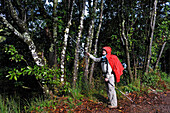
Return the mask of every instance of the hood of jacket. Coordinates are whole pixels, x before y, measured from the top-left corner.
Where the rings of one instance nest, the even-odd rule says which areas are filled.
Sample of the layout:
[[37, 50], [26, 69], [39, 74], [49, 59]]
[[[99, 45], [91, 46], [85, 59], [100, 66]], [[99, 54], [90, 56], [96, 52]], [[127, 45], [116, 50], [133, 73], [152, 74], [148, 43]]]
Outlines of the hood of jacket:
[[107, 55], [111, 55], [111, 51], [112, 51], [111, 47], [105, 46], [107, 47], [103, 47], [103, 48], [107, 53]]

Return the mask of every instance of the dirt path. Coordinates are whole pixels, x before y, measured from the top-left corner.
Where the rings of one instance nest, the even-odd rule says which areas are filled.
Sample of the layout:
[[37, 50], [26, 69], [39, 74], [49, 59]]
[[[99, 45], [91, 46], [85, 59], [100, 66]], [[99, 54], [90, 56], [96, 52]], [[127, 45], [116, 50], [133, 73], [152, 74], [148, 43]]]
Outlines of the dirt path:
[[170, 91], [169, 91], [165, 93], [153, 94], [148, 94], [150, 95], [146, 98], [143, 98], [145, 99], [141, 101], [143, 102], [138, 102], [140, 101], [140, 97], [139, 99], [136, 99], [137, 104], [136, 105], [130, 104], [132, 105], [128, 107], [128, 105], [124, 105], [124, 109], [123, 112], [132, 113], [170, 113]]
[[146, 94], [140, 97], [136, 97], [135, 95], [136, 95], [135, 93], [130, 95], [131, 97], [135, 102], [135, 104], [134, 104], [129, 101], [125, 99], [121, 100], [119, 100], [119, 108], [117, 109], [111, 109], [107, 108], [105, 104], [101, 103], [96, 103], [86, 100], [84, 101], [82, 105], [75, 107], [77, 108], [73, 110], [73, 112], [78, 113], [170, 113], [170, 91], [168, 91], [164, 93], [160, 93], [156, 94], [154, 93]]
[[[139, 96], [139, 92], [134, 92], [131, 94], [129, 94], [129, 97], [135, 102], [133, 103], [126, 98], [120, 99], [118, 101], [118, 106], [120, 106], [116, 109], [109, 109], [107, 106], [106, 98], [100, 95], [97, 95], [100, 102], [95, 102], [92, 100], [87, 99], [77, 100], [76, 104], [74, 103], [70, 103], [70, 105], [62, 103], [61, 106], [56, 106], [54, 110], [54, 107], [48, 107], [44, 108], [44, 110], [49, 112], [50, 113], [170, 113], [170, 91], [169, 91], [162, 93], [158, 93], [154, 92], [147, 94], [149, 93], [144, 93]], [[36, 111], [31, 112], [34, 113], [36, 113]], [[64, 97], [61, 97], [61, 101], [63, 98]], [[63, 102], [62, 100], [61, 102]], [[44, 113], [43, 111], [42, 113]]]
[[163, 104], [158, 104], [153, 107], [157, 108], [157, 111], [163, 113], [170, 113], [170, 91], [167, 92], [161, 95], [162, 103]]

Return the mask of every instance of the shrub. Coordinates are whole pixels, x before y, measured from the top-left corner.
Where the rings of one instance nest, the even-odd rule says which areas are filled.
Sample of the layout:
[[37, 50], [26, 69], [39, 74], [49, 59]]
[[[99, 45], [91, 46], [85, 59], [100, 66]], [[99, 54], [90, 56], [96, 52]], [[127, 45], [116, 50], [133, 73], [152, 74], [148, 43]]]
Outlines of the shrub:
[[146, 73], [144, 74], [142, 78], [142, 83], [146, 86], [150, 86], [151, 87], [156, 88], [158, 84], [157, 84], [159, 80], [160, 76], [159, 78], [158, 73], [157, 71], [152, 71], [154, 72]]

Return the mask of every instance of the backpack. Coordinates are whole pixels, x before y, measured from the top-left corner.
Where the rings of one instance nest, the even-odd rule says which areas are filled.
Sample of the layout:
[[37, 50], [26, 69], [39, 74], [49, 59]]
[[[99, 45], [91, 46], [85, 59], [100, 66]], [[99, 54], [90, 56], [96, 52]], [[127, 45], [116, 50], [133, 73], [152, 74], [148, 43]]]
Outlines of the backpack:
[[111, 52], [112, 51], [110, 47], [106, 46], [108, 47], [103, 47], [104, 51], [105, 49], [107, 53], [106, 57], [112, 69], [112, 70], [115, 74], [116, 78], [116, 82], [119, 82], [120, 81], [120, 77], [123, 73], [124, 68], [123, 67], [120, 61], [116, 55], [112, 55]]

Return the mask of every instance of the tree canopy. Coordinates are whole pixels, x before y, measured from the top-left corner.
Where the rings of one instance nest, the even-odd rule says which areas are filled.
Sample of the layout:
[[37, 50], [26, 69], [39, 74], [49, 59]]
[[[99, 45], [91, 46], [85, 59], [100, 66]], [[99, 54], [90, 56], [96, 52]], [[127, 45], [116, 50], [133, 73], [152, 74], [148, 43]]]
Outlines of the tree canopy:
[[60, 88], [63, 86], [74, 87], [81, 82], [85, 82], [87, 84], [93, 84], [95, 78], [101, 75], [100, 67], [96, 64], [95, 64], [87, 57], [86, 52], [90, 52], [99, 58], [101, 55], [102, 47], [109, 46], [112, 48], [112, 53], [118, 56], [125, 68], [124, 73], [121, 77], [122, 80], [120, 84], [128, 83], [133, 81], [138, 78], [143, 79], [143, 74], [156, 70], [170, 74], [170, 55], [169, 57], [170, 45], [169, 43], [170, 39], [169, 28], [170, 22], [169, 18], [170, 2], [167, 0], [121, 0], [92, 0], [94, 1], [86, 0], [23, 0], [0, 0], [0, 49], [0, 79], [4, 79], [8, 78], [18, 83], [25, 81], [24, 77], [29, 78], [29, 76], [36, 77], [35, 78], [45, 93], [54, 92], [56, 88], [58, 90], [66, 91], [65, 87]]

